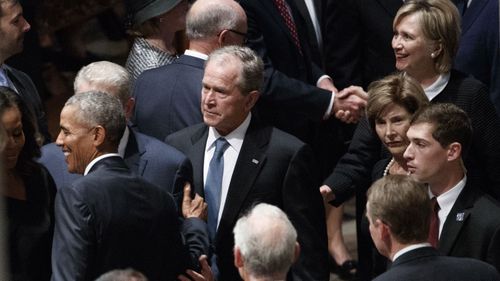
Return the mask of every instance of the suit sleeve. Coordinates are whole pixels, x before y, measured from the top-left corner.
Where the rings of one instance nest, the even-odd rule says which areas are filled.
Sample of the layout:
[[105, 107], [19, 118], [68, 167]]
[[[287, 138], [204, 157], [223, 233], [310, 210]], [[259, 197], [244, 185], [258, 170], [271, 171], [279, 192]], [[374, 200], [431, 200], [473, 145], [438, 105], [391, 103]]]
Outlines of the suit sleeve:
[[366, 181], [370, 179], [372, 169], [376, 161], [380, 159], [381, 147], [380, 141], [370, 127], [366, 118], [362, 118], [355, 131], [353, 138], [346, 154], [340, 159], [333, 172], [323, 183], [331, 188], [336, 198], [330, 203], [336, 206], [340, 205], [354, 194], [355, 189], [367, 183]]
[[488, 263], [492, 265], [500, 272], [500, 227], [496, 227], [498, 228], [495, 230], [488, 248], [486, 260]]
[[94, 241], [92, 227], [93, 217], [87, 205], [83, 200], [80, 194], [71, 187], [64, 187], [59, 190], [55, 202], [55, 229], [52, 253], [52, 281], [75, 280], [73, 281], [83, 280], [87, 280], [86, 272], [91, 261], [89, 257], [93, 256], [92, 241]]
[[[264, 84], [261, 98], [268, 103], [275, 104], [287, 108], [288, 112], [298, 113], [314, 121], [321, 121], [325, 114], [331, 99], [331, 92], [319, 88], [296, 79], [291, 78], [274, 68], [273, 64], [268, 54], [262, 31], [259, 28], [257, 21], [258, 16], [251, 6], [256, 4], [252, 4], [251, 1], [241, 1], [240, 4], [244, 8], [247, 15], [248, 27], [248, 46], [254, 50], [263, 60], [265, 69], [264, 76]], [[317, 81], [323, 73], [318, 66], [313, 67], [313, 80]]]
[[180, 212], [182, 213], [181, 209], [183, 196], [183, 189], [186, 182], [192, 183], [191, 184], [192, 195], [194, 196], [194, 191], [195, 189], [193, 185], [193, 170], [192, 165], [190, 161], [187, 157], [183, 157], [185, 158], [180, 162], [173, 180], [174, 180], [173, 185], [173, 189], [172, 194]]
[[190, 254], [190, 267], [194, 270], [199, 272], [199, 263], [198, 259], [203, 254], [208, 256], [209, 252], [209, 248], [210, 244], [208, 231], [206, 223], [202, 220], [197, 218], [186, 218], [182, 224], [181, 231], [183, 235]]
[[296, 153], [292, 158], [283, 183], [283, 207], [297, 231], [298, 237], [298, 241], [301, 247], [301, 253], [297, 262], [293, 265], [292, 270], [293, 280], [329, 280], [329, 275], [327, 261], [327, 244], [325, 220], [325, 213], [321, 196], [317, 188], [317, 184], [314, 166], [313, 154], [309, 147], [304, 145]]
[[338, 89], [342, 89], [350, 85], [363, 85], [362, 70], [361, 64], [362, 56], [362, 33], [361, 29], [360, 16], [355, 7], [355, 0], [328, 0], [327, 7], [325, 46], [326, 53], [325, 54], [326, 73], [333, 78]]

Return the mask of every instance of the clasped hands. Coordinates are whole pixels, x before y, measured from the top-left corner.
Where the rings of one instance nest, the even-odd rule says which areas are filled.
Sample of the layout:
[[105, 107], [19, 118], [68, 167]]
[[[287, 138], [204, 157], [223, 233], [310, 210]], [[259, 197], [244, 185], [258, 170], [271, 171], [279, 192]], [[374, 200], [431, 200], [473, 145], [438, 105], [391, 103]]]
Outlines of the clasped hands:
[[335, 94], [334, 102], [330, 116], [334, 116], [343, 122], [348, 123], [357, 123], [364, 114], [364, 109], [365, 109], [368, 96], [362, 87], [356, 86], [350, 86], [340, 91], [335, 87], [331, 79], [323, 79], [318, 85], [320, 88], [334, 92]]

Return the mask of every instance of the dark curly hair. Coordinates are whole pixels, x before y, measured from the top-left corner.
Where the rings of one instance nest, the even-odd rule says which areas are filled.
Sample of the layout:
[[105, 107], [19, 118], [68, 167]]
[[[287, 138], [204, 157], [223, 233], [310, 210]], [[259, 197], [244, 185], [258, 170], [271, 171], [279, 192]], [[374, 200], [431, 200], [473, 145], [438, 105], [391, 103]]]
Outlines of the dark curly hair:
[[15, 92], [11, 88], [0, 86], [0, 116], [2, 116], [6, 110], [14, 107], [18, 108], [21, 114], [21, 120], [25, 137], [25, 143], [18, 157], [18, 160], [15, 169], [22, 175], [28, 175], [39, 169], [39, 165], [35, 160], [35, 158], [39, 158], [41, 154], [40, 149], [40, 135], [32, 112]]

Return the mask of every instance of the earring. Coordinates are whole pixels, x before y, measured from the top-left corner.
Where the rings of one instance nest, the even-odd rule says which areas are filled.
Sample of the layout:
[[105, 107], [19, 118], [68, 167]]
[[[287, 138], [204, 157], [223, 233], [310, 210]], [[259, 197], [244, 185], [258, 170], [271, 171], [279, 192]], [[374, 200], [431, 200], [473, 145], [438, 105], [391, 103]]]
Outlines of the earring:
[[433, 52], [432, 54], [431, 52], [431, 58], [435, 58], [436, 56], [437, 55]]

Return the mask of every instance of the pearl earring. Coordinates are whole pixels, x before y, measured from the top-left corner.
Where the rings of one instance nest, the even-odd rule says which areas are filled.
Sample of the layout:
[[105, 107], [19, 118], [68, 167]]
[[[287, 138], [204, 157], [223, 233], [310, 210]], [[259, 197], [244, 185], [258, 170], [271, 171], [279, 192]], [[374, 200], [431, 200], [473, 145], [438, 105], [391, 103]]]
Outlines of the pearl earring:
[[431, 53], [431, 58], [435, 58], [436, 54], [435, 53]]

